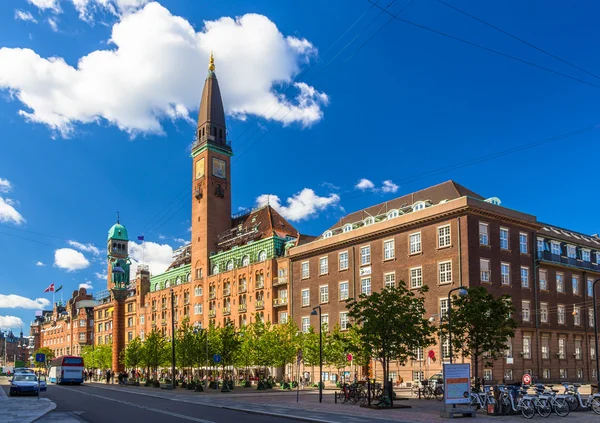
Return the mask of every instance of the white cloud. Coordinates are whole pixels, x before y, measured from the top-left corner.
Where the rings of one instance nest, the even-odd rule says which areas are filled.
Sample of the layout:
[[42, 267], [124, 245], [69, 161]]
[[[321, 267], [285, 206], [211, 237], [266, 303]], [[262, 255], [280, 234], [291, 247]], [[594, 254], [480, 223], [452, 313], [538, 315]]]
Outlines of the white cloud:
[[29, 21], [30, 22], [37, 23], [37, 21], [29, 11], [22, 11], [24, 10], [15, 9], [15, 20]]
[[319, 211], [325, 210], [326, 208], [337, 205], [340, 199], [339, 195], [333, 193], [326, 197], [319, 197], [312, 189], [304, 188], [303, 190], [286, 200], [287, 205], [281, 205], [281, 201], [278, 196], [270, 194], [264, 194], [257, 197], [256, 202], [257, 206], [263, 206], [269, 204], [285, 218], [291, 221], [300, 221], [317, 215]]
[[[75, 67], [59, 57], [42, 57], [30, 49], [0, 48], [0, 89], [6, 89], [12, 98], [21, 102], [24, 108], [18, 112], [27, 120], [44, 124], [65, 137], [73, 132], [76, 124], [109, 122], [132, 136], [141, 133], [162, 133], [161, 119], [190, 121], [190, 113], [198, 108], [210, 49], [215, 51], [216, 68], [227, 114], [243, 120], [249, 115], [265, 115], [265, 119], [280, 120], [285, 125], [295, 122], [308, 126], [323, 118], [323, 107], [328, 101], [327, 95], [304, 83], [291, 81], [303, 64], [315, 56], [316, 50], [308, 40], [282, 35], [276, 25], [264, 15], [248, 14], [235, 19], [224, 17], [214, 21], [205, 21], [201, 31], [197, 33], [186, 19], [173, 15], [158, 3], [152, 2], [140, 10], [124, 15], [113, 27], [109, 44], [114, 47], [109, 50], [96, 50], [80, 58]], [[292, 84], [288, 95], [281, 92]], [[140, 3], [123, 1], [118, 4]]]
[[97, 256], [101, 253], [97, 247], [90, 243], [86, 244], [83, 244], [73, 240], [68, 240], [68, 244], [74, 247], [79, 250], [86, 252], [90, 252], [94, 254], [96, 256]]
[[11, 329], [22, 328], [24, 325], [23, 321], [19, 317], [13, 316], [0, 316], [0, 327], [7, 328]]
[[69, 272], [84, 269], [89, 267], [90, 263], [82, 253], [73, 249], [67, 248], [63, 248], [55, 250], [55, 265], [60, 268], [68, 271]]
[[181, 238], [173, 238], [173, 239], [176, 243], [180, 245], [184, 245], [190, 242], [191, 241]]
[[41, 10], [43, 11], [48, 10], [50, 10], [56, 13], [60, 13], [61, 11], [59, 3], [59, 0], [27, 0], [29, 3], [37, 7]]
[[12, 184], [8, 180], [1, 178], [0, 179], [0, 192], [5, 193], [6, 193], [12, 190]]
[[43, 262], [39, 261], [37, 261], [36, 264], [36, 266], [40, 266], [41, 267], [45, 266], [45, 264]]
[[120, 14], [131, 13], [145, 5], [150, 0], [71, 0], [76, 9], [79, 13], [79, 17], [84, 21], [91, 22], [96, 11], [105, 11], [119, 17]]
[[102, 280], [107, 280], [107, 273], [105, 272], [101, 273], [99, 272], [95, 272], [94, 274], [97, 279]]
[[21, 296], [13, 294], [5, 295], [0, 293], [0, 309], [5, 308], [13, 308], [36, 309], [42, 309], [50, 305], [50, 301], [45, 298], [36, 298], [35, 300]]
[[384, 180], [381, 189], [382, 192], [387, 193], [394, 193], [398, 191], [399, 187], [398, 185], [394, 183], [390, 180]]
[[375, 186], [373, 182], [367, 179], [363, 178], [355, 185], [355, 188], [362, 190], [370, 190], [374, 189]]
[[86, 282], [79, 284], [79, 289], [81, 288], [85, 288], [87, 290], [92, 290], [93, 288], [92, 283], [90, 281], [86, 281]]
[[51, 28], [53, 32], [58, 32], [58, 20], [55, 18], [51, 17], [47, 19], [47, 21]]
[[166, 244], [160, 244], [152, 242], [144, 242], [144, 248], [142, 248], [142, 244], [138, 244], [130, 240], [129, 245], [129, 252], [132, 263], [130, 277], [134, 279], [137, 269], [137, 265], [143, 262], [149, 266], [151, 274], [156, 275], [164, 272], [173, 261], [173, 248]]
[[11, 205], [11, 200], [0, 197], [0, 222], [11, 222], [19, 225], [25, 222], [25, 220], [21, 214]]

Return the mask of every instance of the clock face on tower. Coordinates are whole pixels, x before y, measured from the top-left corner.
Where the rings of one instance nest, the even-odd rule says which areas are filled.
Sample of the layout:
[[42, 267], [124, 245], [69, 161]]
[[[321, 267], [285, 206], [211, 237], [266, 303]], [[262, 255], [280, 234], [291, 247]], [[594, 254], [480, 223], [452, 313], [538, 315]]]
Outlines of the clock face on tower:
[[218, 178], [226, 179], [226, 163], [224, 160], [214, 157], [212, 159], [212, 172], [213, 176], [220, 177]]

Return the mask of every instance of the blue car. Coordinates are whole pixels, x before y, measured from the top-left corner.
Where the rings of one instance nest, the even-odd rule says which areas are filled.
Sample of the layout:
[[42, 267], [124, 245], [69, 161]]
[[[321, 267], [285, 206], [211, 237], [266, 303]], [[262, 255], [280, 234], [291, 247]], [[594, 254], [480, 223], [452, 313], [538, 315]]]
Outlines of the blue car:
[[38, 395], [38, 389], [42, 392], [46, 390], [46, 384], [45, 377], [41, 377], [45, 380], [40, 379], [38, 384], [38, 378], [35, 374], [31, 373], [17, 373], [12, 377], [9, 393], [10, 396], [28, 394]]

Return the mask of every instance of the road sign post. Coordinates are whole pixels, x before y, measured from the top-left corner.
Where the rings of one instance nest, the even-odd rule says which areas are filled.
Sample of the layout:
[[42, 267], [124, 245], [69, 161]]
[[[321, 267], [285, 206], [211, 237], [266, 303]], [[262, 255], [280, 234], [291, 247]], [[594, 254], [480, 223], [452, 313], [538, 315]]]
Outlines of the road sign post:
[[529, 374], [524, 374], [522, 377], [522, 384], [525, 385], [530, 385], [531, 383], [531, 375]]

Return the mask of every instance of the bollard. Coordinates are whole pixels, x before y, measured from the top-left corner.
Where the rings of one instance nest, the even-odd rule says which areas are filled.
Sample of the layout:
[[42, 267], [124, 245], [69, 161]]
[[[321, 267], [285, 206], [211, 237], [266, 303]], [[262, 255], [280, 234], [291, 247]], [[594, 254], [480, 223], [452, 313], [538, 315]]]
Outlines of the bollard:
[[368, 405], [370, 408], [371, 404], [371, 384], [370, 379], [367, 380], [368, 398]]
[[389, 396], [390, 400], [391, 408], [393, 408], [393, 398], [394, 394], [392, 378], [391, 380], [390, 378], [389, 383]]

